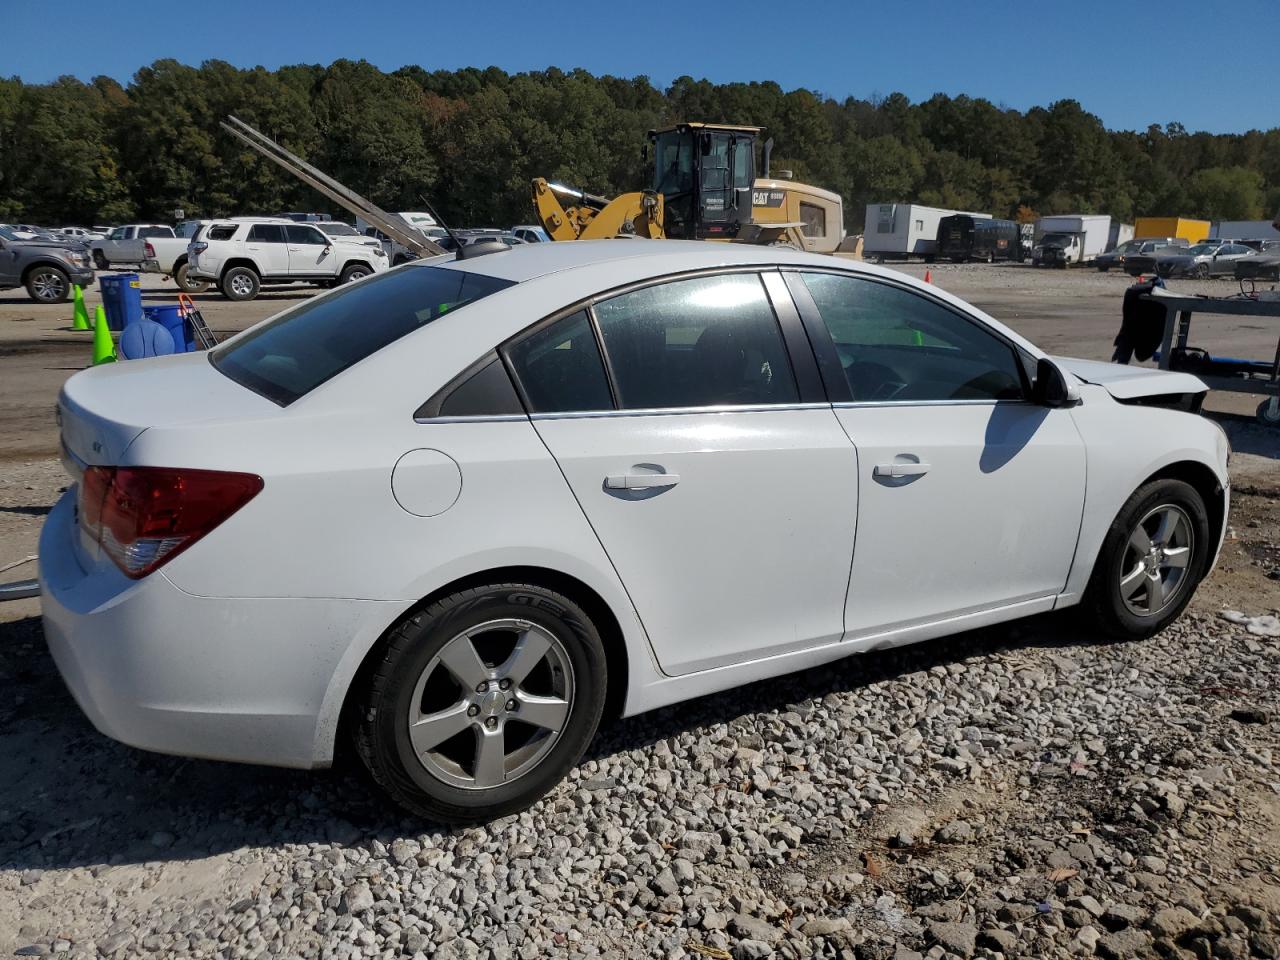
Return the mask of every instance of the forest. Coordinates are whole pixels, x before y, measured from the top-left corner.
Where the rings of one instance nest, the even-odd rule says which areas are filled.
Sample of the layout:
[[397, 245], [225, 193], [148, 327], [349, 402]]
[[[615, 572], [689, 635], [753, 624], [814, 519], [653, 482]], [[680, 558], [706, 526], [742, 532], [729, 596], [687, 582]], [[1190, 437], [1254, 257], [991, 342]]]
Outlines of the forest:
[[172, 219], [173, 209], [198, 217], [319, 209], [346, 214], [220, 130], [218, 120], [233, 113], [388, 210], [420, 209], [425, 196], [453, 226], [507, 226], [530, 219], [529, 180], [543, 175], [605, 196], [650, 185], [642, 150], [648, 130], [685, 119], [763, 125], [774, 139], [773, 168], [842, 194], [848, 232], [860, 232], [867, 202], [915, 202], [1026, 219], [1053, 213], [1106, 213], [1127, 222], [1140, 215], [1184, 215], [1214, 220], [1271, 217], [1280, 207], [1280, 128], [1222, 135], [1187, 131], [1174, 120], [1139, 131], [1111, 130], [1071, 98], [1021, 111], [974, 98], [939, 94], [916, 104], [900, 93], [869, 99], [835, 99], [804, 89], [785, 91], [773, 81], [716, 84], [684, 76], [661, 90], [644, 77], [595, 76], [582, 70], [510, 74], [497, 68], [430, 71], [413, 65], [388, 73], [362, 60], [244, 70], [218, 60], [192, 66], [162, 59], [139, 70], [126, 87], [104, 76], [87, 83], [68, 76], [46, 85], [0, 78], [0, 219], [58, 226]]

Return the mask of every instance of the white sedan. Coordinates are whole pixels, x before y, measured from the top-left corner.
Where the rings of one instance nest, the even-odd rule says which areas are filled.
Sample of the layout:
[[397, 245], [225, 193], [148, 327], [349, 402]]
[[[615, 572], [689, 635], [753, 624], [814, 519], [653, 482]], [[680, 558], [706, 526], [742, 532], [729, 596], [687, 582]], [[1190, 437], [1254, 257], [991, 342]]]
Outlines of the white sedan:
[[350, 743], [383, 789], [412, 812], [451, 822], [492, 818], [530, 805], [573, 767], [601, 722], [847, 656], [1080, 604], [1100, 633], [1142, 638], [1177, 618], [1216, 558], [1228, 509], [1227, 438], [1198, 413], [1206, 386], [1189, 375], [1047, 357], [1016, 333], [956, 298], [898, 273], [840, 259], [747, 245], [614, 240], [546, 244], [418, 261], [316, 297], [244, 332], [211, 351], [96, 367], [71, 377], [58, 400], [65, 460], [76, 482], [47, 517], [40, 546], [45, 632], [55, 660], [78, 703], [101, 732], [146, 750], [276, 765], [322, 768]]

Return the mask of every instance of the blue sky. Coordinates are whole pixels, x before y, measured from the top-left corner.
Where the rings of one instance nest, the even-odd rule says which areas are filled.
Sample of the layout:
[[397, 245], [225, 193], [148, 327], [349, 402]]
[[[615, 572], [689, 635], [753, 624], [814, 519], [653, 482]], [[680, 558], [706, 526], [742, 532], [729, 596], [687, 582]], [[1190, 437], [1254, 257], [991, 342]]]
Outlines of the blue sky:
[[908, 2], [771, 2], [677, 3], [666, 0], [625, 3], [400, 0], [218, 0], [211, 4], [137, 2], [125, 5], [77, 0], [0, 0], [0, 74], [39, 83], [67, 73], [86, 79], [102, 73], [126, 82], [138, 67], [167, 56], [193, 65], [215, 57], [243, 67], [364, 58], [386, 70], [413, 63], [429, 69], [495, 65], [512, 72], [557, 66], [625, 76], [646, 75], [661, 87], [683, 73], [719, 82], [773, 79], [785, 88], [806, 87], [837, 98], [901, 91], [917, 102], [937, 92], [966, 93], [1019, 109], [1070, 97], [1115, 129], [1144, 129], [1150, 123], [1182, 122], [1189, 130], [1236, 132], [1280, 126], [1280, 0], [1045, 1], [1041, 0], [912, 0]]

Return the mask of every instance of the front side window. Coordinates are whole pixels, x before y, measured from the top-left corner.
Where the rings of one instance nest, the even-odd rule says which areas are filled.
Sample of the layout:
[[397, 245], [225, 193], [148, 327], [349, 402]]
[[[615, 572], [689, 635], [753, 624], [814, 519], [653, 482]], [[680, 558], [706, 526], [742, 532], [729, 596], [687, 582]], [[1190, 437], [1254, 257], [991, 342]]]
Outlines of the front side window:
[[1012, 346], [978, 324], [922, 295], [891, 285], [848, 275], [808, 273], [802, 275], [833, 341], [854, 402], [902, 402], [980, 400], [1016, 400], [1025, 397], [1020, 362]]
[[599, 348], [586, 311], [580, 311], [533, 332], [509, 348], [507, 357], [524, 391], [530, 413], [592, 412], [613, 409], [613, 403]]
[[791, 403], [798, 401], [798, 391], [780, 329], [758, 274], [731, 274], [675, 281], [637, 290], [597, 304], [595, 309], [620, 408], [633, 409]]
[[324, 246], [329, 243], [324, 234], [319, 229], [303, 225], [289, 225], [285, 227], [288, 243], [298, 245], [315, 245]]
[[277, 403], [286, 406], [358, 362], [442, 316], [512, 285], [512, 281], [451, 269], [423, 266], [381, 274], [310, 302], [266, 322], [210, 352], [213, 365], [231, 379]]

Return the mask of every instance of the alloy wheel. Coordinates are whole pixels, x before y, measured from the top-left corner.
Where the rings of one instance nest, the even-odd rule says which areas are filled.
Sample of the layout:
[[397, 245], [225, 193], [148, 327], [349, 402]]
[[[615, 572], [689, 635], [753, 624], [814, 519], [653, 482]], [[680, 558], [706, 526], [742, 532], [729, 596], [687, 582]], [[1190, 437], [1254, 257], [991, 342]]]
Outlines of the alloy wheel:
[[350, 271], [347, 275], [347, 282], [353, 282], [364, 278], [369, 275], [367, 271], [357, 269]]
[[230, 286], [233, 293], [238, 296], [247, 296], [252, 293], [253, 285], [251, 279], [242, 274], [231, 277]]
[[36, 299], [45, 302], [58, 302], [65, 297], [67, 290], [66, 284], [61, 274], [52, 270], [40, 270], [33, 274], [31, 278], [32, 291]]
[[1190, 561], [1194, 553], [1194, 531], [1189, 516], [1180, 506], [1164, 504], [1150, 510], [1131, 532], [1122, 555], [1120, 567], [1119, 591], [1126, 608], [1135, 616], [1148, 617], [1156, 615], [1176, 599], [1188, 582]]
[[451, 638], [429, 662], [414, 687], [407, 718], [410, 743], [420, 763], [430, 774], [458, 788], [481, 790], [507, 784], [534, 769], [553, 748], [568, 721], [576, 687], [570, 658], [562, 641], [547, 628], [523, 619], [502, 619], [483, 622]]

